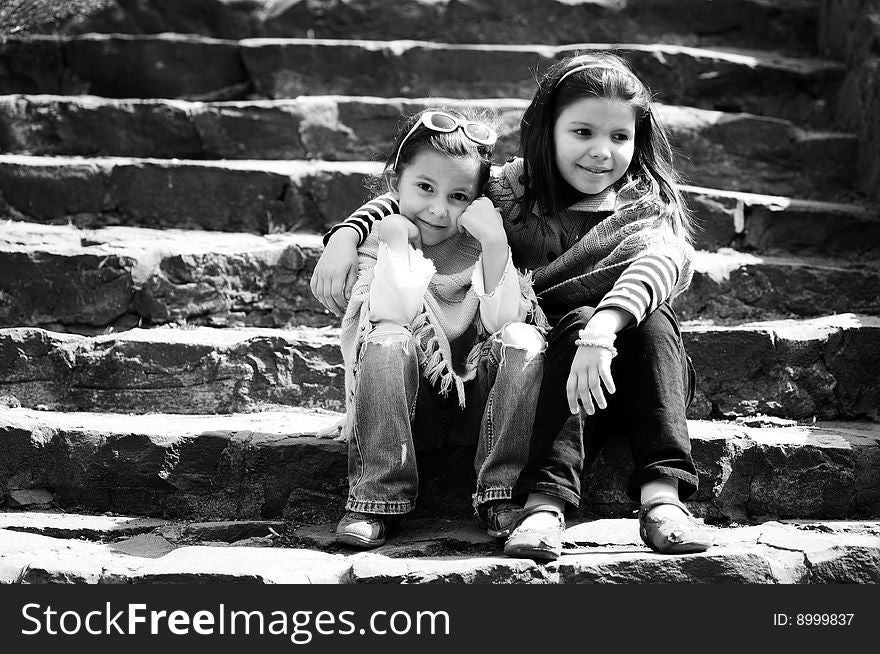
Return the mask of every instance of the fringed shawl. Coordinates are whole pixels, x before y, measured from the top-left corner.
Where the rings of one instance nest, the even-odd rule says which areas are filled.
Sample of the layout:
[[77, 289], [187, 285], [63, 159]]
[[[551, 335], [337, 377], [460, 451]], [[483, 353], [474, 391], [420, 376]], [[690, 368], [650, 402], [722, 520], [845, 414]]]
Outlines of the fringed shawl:
[[[455, 386], [460, 406], [465, 404], [464, 383], [474, 377], [482, 342], [488, 335], [482, 325], [479, 314], [480, 299], [472, 287], [472, 275], [481, 251], [479, 243], [465, 232], [433, 246], [423, 247], [424, 255], [434, 263], [436, 269], [424, 298], [424, 304], [411, 323], [412, 332], [415, 338], [422, 375], [445, 395]], [[348, 414], [353, 415], [351, 404], [355, 395], [356, 369], [360, 347], [370, 329], [369, 291], [378, 254], [379, 240], [374, 230], [359, 248], [359, 272], [342, 325], [341, 342], [346, 371], [346, 398]], [[527, 319], [543, 330], [548, 327], [532, 289], [530, 277], [519, 275], [521, 292], [530, 305]], [[462, 360], [454, 360], [451, 343], [462, 337], [471, 338], [471, 343], [456, 343], [455, 351], [467, 353]]]

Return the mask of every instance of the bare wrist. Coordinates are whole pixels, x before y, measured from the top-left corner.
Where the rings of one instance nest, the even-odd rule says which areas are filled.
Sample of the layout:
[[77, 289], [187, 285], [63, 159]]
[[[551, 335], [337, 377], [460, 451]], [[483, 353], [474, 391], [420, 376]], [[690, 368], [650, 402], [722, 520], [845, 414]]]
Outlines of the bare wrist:
[[360, 239], [360, 235], [356, 228], [347, 225], [343, 225], [332, 234], [328, 240], [328, 246], [331, 242], [343, 244], [347, 243], [351, 246], [355, 248], [357, 247]]

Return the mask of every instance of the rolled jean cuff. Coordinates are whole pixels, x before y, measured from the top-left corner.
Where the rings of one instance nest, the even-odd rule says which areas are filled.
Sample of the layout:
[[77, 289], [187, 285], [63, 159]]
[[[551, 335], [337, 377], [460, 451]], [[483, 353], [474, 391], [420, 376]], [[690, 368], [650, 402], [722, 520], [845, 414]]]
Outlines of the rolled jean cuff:
[[665, 478], [672, 478], [678, 480], [678, 492], [680, 501], [685, 501], [695, 493], [698, 487], [698, 479], [696, 475], [677, 468], [659, 466], [636, 472], [632, 475], [628, 484], [627, 493], [630, 499], [637, 503], [641, 502], [640, 490], [641, 486], [648, 482], [655, 481]]
[[534, 482], [515, 486], [513, 496], [517, 498], [525, 497], [532, 493], [540, 493], [556, 497], [563, 500], [574, 508], [578, 508], [580, 504], [580, 496], [568, 489], [552, 482]]
[[372, 514], [385, 515], [400, 515], [411, 512], [414, 508], [414, 502], [402, 501], [390, 502], [382, 501], [360, 500], [349, 498], [346, 503], [346, 510]]
[[488, 502], [500, 500], [510, 500], [513, 495], [513, 488], [492, 488], [490, 489], [478, 489], [476, 493], [473, 494], [473, 506], [476, 508]]

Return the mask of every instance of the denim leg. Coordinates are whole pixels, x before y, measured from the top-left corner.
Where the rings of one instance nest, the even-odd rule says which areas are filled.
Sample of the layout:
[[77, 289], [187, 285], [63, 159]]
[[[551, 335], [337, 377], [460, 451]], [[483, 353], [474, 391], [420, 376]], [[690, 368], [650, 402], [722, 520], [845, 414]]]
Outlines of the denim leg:
[[532, 326], [524, 323], [511, 323], [492, 337], [479, 364], [477, 382], [485, 399], [474, 465], [478, 484], [473, 499], [474, 507], [493, 500], [511, 499], [514, 484], [527, 460], [530, 435], [543, 369], [545, 342], [540, 332]]
[[615, 345], [620, 354], [612, 362], [611, 370], [617, 390], [614, 395], [605, 395], [609, 406], [590, 417], [582, 411], [576, 416], [569, 414], [565, 386], [576, 349], [574, 341], [593, 313], [589, 306], [567, 313], [549, 333], [544, 376], [538, 402], [530, 447], [529, 461], [516, 486], [516, 497], [537, 491], [558, 497], [575, 506], [580, 503], [581, 483], [586, 450], [595, 453], [609, 438], [625, 434], [629, 439], [634, 468], [628, 487], [628, 495], [635, 501], [639, 501], [639, 488], [643, 483], [663, 477], [678, 479], [680, 498], [685, 499], [695, 491], [697, 482], [696, 472], [690, 453], [690, 443], [684, 411], [693, 392], [691, 367], [683, 346], [677, 321], [671, 307], [664, 303], [639, 325], [619, 332]]
[[352, 432], [349, 442], [349, 494], [346, 506], [348, 510], [379, 514], [403, 514], [412, 510], [418, 493], [418, 476], [411, 424], [419, 388], [420, 375], [414, 340], [409, 330], [401, 326], [384, 324], [375, 328], [366, 336], [359, 352]]

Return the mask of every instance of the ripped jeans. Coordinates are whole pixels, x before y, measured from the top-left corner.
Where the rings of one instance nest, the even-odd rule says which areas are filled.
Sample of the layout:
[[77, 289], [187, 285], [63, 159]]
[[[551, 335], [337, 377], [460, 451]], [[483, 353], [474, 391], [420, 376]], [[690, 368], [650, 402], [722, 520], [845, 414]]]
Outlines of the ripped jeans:
[[468, 434], [453, 434], [457, 430], [479, 430], [474, 466], [477, 480], [474, 507], [493, 500], [509, 499], [518, 476], [528, 457], [531, 428], [543, 371], [544, 339], [534, 327], [523, 323], [511, 323], [486, 340], [482, 347], [475, 378], [465, 384], [466, 408], [460, 408], [454, 388], [446, 399], [421, 376], [414, 339], [408, 327], [386, 324], [375, 327], [366, 337], [359, 354], [353, 419], [349, 433], [349, 494], [346, 506], [347, 510], [377, 514], [404, 514], [414, 509], [419, 483], [413, 434], [419, 442], [443, 440], [452, 435], [457, 441]]

